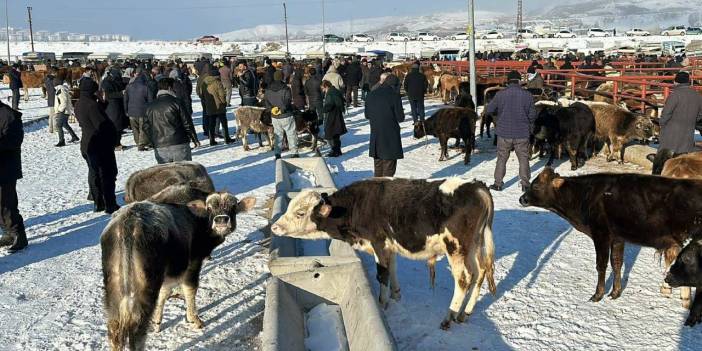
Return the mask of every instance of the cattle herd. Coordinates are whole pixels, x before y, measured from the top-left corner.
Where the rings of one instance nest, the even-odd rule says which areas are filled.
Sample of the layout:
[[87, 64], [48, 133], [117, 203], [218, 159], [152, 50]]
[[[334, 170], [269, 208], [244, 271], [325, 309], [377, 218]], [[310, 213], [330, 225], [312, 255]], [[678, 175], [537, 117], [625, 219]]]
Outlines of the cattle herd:
[[[519, 200], [521, 205], [540, 207], [557, 214], [594, 241], [596, 257], [597, 285], [590, 301], [600, 301], [604, 296], [607, 265], [615, 275], [609, 296], [614, 300], [622, 295], [621, 273], [625, 243], [655, 248], [664, 259], [668, 273], [661, 287], [662, 294], [671, 295], [671, 287], [681, 287], [683, 305], [691, 310], [685, 325], [702, 324], [702, 289], [698, 289], [691, 304], [691, 287], [702, 287], [702, 179], [702, 153], [679, 155], [660, 154], [654, 165], [654, 175], [605, 173], [564, 178], [549, 168], [565, 149], [573, 171], [583, 166], [588, 159], [602, 149], [609, 161], [624, 162], [625, 147], [633, 141], [647, 142], [655, 138], [659, 128], [652, 119], [606, 102], [569, 101], [536, 101], [537, 117], [532, 137], [533, 155], [549, 158], [545, 170], [537, 176]], [[428, 262], [433, 283], [434, 265], [440, 257], [447, 256], [454, 282], [454, 293], [440, 328], [445, 329], [466, 319], [472, 313], [485, 280], [491, 293], [495, 294], [493, 224], [495, 212], [492, 195], [483, 182], [451, 178], [443, 180], [411, 180], [395, 178], [374, 178], [355, 182], [332, 194], [304, 191], [292, 199], [285, 213], [270, 227], [273, 234], [303, 239], [336, 239], [375, 256], [382, 308], [401, 297], [395, 255]], [[204, 326], [198, 315], [195, 300], [202, 263], [236, 228], [236, 215], [254, 208], [256, 199], [249, 197], [240, 200], [228, 192], [217, 192], [204, 167], [191, 161], [152, 167], [130, 175], [125, 188], [127, 205], [115, 213], [102, 234], [101, 241], [108, 336], [113, 349], [143, 349], [150, 323], [158, 332], [164, 305], [178, 285], [186, 302], [186, 320], [198, 329]], [[461, 97], [466, 91], [458, 84], [457, 106], [443, 108], [414, 126], [414, 138], [437, 136], [441, 149], [439, 162], [448, 159], [448, 139], [456, 139], [456, 147], [463, 143], [464, 163], [468, 164], [475, 146], [477, 120], [485, 122], [490, 116], [478, 116], [470, 100]], [[246, 135], [249, 130], [272, 141], [272, 128], [265, 108], [241, 107], [235, 112], [244, 149], [248, 150]], [[296, 116], [298, 130], [317, 136], [315, 120], [302, 114]], [[490, 89], [486, 89], [484, 101], [489, 100]]]

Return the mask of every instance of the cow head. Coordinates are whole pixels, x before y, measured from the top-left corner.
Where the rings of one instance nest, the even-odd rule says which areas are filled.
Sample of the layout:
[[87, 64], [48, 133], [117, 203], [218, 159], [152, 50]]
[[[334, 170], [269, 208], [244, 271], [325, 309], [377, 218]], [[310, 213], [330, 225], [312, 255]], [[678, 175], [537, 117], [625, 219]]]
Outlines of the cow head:
[[519, 201], [522, 206], [527, 207], [527, 206], [548, 207], [556, 197], [556, 193], [560, 187], [564, 184], [565, 180], [562, 178], [550, 168], [546, 168], [531, 184], [524, 194], [520, 197]]
[[304, 191], [291, 200], [286, 212], [271, 226], [271, 231], [275, 234], [281, 236], [285, 236], [303, 239], [330, 239], [329, 234], [319, 229], [319, 223], [323, 220], [332, 216], [334, 208], [324, 200], [323, 195], [313, 191]]
[[414, 124], [414, 130], [413, 135], [415, 139], [419, 139], [426, 136], [427, 135], [426, 130], [425, 122], [423, 121], [419, 121]]
[[646, 116], [637, 116], [635, 119], [635, 123], [634, 125], [636, 133], [635, 133], [637, 138], [644, 141], [654, 136], [654, 128], [655, 130], [654, 124], [650, 118]]
[[689, 243], [678, 255], [675, 262], [671, 267], [664, 281], [673, 287], [685, 286], [702, 287], [702, 240], [696, 239]]
[[209, 219], [208, 225], [214, 234], [223, 237], [233, 232], [236, 228], [236, 213], [245, 212], [251, 210], [256, 203], [256, 199], [252, 197], [247, 197], [239, 201], [233, 194], [226, 192], [218, 192], [208, 195], [205, 201], [200, 200], [190, 201], [187, 205], [191, 212], [199, 217]]

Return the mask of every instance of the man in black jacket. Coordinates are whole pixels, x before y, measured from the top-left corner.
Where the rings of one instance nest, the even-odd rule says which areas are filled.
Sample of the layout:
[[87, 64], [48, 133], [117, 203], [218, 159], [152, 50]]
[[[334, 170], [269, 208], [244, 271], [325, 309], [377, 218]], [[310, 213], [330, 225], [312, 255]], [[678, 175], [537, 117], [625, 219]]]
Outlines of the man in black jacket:
[[0, 224], [4, 232], [0, 240], [0, 247], [8, 246], [11, 253], [21, 250], [27, 246], [27, 241], [23, 219], [18, 210], [18, 197], [16, 191], [17, 180], [22, 178], [21, 155], [21, 146], [24, 134], [21, 118], [21, 113], [0, 102], [0, 164], [2, 168], [0, 172]]
[[9, 73], [10, 81], [10, 88], [12, 92], [12, 109], [19, 110], [20, 93], [20, 89], [23, 88], [23, 84], [21, 80], [21, 73], [19, 70], [19, 65], [15, 64], [12, 68]]
[[272, 60], [267, 58], [264, 62], [264, 69], [265, 71], [263, 79], [263, 87], [264, 91], [269, 85], [273, 83], [274, 79], [274, 72], [275, 74], [277, 68], [273, 67]]
[[305, 82], [304, 87], [304, 92], [307, 99], [309, 108], [317, 114], [318, 122], [319, 124], [323, 120], [322, 103], [323, 102], [322, 98], [321, 85], [322, 81], [315, 68], [310, 68], [309, 70], [310, 78]]
[[177, 98], [173, 90], [174, 82], [173, 78], [163, 78], [158, 82], [159, 88], [156, 100], [149, 105], [146, 110], [146, 118], [144, 122], [144, 133], [154, 147], [155, 157], [159, 164], [182, 161], [191, 161], [192, 157], [189, 142], [192, 141], [196, 148], [200, 146], [191, 118], [181, 99]]
[[79, 87], [80, 95], [75, 107], [75, 114], [81, 128], [82, 135], [81, 140], [81, 152], [89, 168], [88, 179], [91, 196], [94, 202], [94, 212], [104, 211], [109, 214], [115, 212], [119, 207], [116, 202], [115, 189], [115, 182], [118, 171], [116, 163], [114, 146], [116, 141], [116, 132], [114, 126], [109, 120], [104, 109], [97, 101], [96, 93], [98, 89], [97, 83], [91, 79], [82, 79]]
[[350, 106], [353, 98], [353, 106], [358, 108], [358, 91], [363, 74], [361, 66], [357, 58], [355, 56], [352, 62], [348, 66], [346, 70], [346, 85], [347, 89], [345, 98], [347, 106]]
[[147, 150], [148, 141], [143, 136], [143, 126], [146, 108], [149, 103], [153, 100], [146, 84], [146, 76], [140, 69], [136, 69], [135, 76], [125, 89], [124, 98], [124, 108], [126, 113], [129, 118], [135, 143], [138, 147], [139, 152]]
[[255, 74], [252, 70], [248, 68], [248, 63], [244, 60], [240, 60], [238, 64], [238, 68], [239, 92], [242, 101], [240, 106], [256, 106], [256, 78]]
[[[50, 68], [44, 80], [44, 86], [46, 93], [47, 103], [49, 115], [49, 132], [52, 133], [54, 132], [55, 122], [55, 107], [54, 109], [56, 91], [55, 87], [54, 82], [55, 77], [53, 68]], [[65, 146], [65, 143], [60, 143], [54, 146], [60, 147], [61, 146]]]
[[368, 75], [368, 79], [369, 89], [371, 90], [375, 89], [378, 85], [380, 81], [381, 75], [383, 72], [382, 68], [382, 64], [381, 62], [377, 60], [373, 60], [371, 63], [372, 66], [369, 71]]
[[399, 123], [405, 118], [400, 95], [395, 91], [393, 87], [382, 82], [377, 88], [369, 93], [366, 100], [365, 109], [365, 118], [369, 120], [371, 128], [369, 148], [369, 156], [374, 159], [374, 177], [393, 177], [395, 173], [397, 164], [397, 160], [403, 158], [403, 149], [401, 139]]
[[292, 96], [291, 89], [282, 82], [282, 72], [275, 71], [273, 81], [266, 90], [265, 97], [266, 108], [270, 110], [271, 114], [275, 137], [274, 151], [276, 160], [281, 157], [283, 139], [284, 135], [287, 135], [289, 147], [292, 154], [292, 158], [298, 158], [298, 145], [297, 135], [294, 117], [292, 114]]
[[411, 70], [406, 76], [404, 86], [411, 108], [411, 115], [414, 123], [417, 123], [418, 120], [424, 122], [425, 116], [424, 97], [428, 88], [428, 82], [426, 77], [423, 73], [419, 71], [419, 65], [415, 63], [412, 65]]

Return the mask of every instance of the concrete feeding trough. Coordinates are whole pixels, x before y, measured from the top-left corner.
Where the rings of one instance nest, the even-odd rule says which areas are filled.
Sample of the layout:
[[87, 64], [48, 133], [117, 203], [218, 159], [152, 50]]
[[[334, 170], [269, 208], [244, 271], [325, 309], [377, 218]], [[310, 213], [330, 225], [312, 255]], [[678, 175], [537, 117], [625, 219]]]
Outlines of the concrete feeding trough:
[[[318, 340], [333, 336], [325, 335], [310, 335], [305, 322], [307, 314], [313, 307], [323, 304], [338, 306], [341, 312], [344, 334], [341, 338], [339, 350], [384, 351], [397, 349], [394, 339], [373, 295], [363, 265], [353, 249], [344, 242], [336, 240], [301, 240], [273, 235], [271, 242], [269, 268], [273, 276], [268, 280], [262, 337], [264, 351], [306, 351], [305, 339], [310, 338]], [[276, 195], [273, 206], [271, 221], [275, 221], [285, 212], [290, 201], [303, 190], [310, 189], [320, 192], [333, 193], [336, 189], [333, 179], [326, 164], [322, 158], [279, 159], [276, 164]]]

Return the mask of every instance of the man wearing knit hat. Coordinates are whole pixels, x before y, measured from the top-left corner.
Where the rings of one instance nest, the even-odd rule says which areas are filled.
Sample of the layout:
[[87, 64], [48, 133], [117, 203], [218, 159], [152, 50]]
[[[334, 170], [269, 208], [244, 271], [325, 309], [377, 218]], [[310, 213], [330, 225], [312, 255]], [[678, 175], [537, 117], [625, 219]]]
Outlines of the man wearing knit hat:
[[276, 160], [281, 157], [283, 139], [284, 135], [287, 135], [289, 147], [292, 154], [292, 158], [298, 157], [298, 145], [297, 135], [294, 118], [292, 114], [292, 95], [290, 87], [282, 82], [283, 76], [282, 72], [278, 70], [274, 72], [272, 82], [265, 91], [264, 97], [266, 108], [270, 110], [275, 137], [274, 151]]
[[506, 171], [506, 164], [512, 150], [516, 153], [519, 163], [519, 174], [521, 182], [522, 190], [528, 188], [530, 181], [530, 168], [529, 164], [530, 148], [529, 139], [536, 117], [536, 112], [532, 95], [520, 86], [521, 74], [515, 70], [508, 73], [508, 84], [507, 88], [497, 93], [488, 106], [486, 112], [488, 114], [497, 114], [496, 122], [497, 148], [497, 162], [494, 174], [495, 183], [489, 187], [496, 191], [501, 191], [503, 187], [503, 181]]

